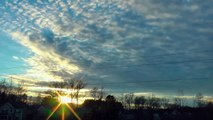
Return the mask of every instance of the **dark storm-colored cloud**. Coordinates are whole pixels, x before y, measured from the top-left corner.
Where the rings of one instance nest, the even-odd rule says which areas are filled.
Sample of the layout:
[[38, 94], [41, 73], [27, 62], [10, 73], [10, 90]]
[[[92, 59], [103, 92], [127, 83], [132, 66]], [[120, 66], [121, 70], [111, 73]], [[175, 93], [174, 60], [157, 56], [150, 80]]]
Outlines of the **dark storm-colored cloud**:
[[[16, 3], [2, 2], [0, 9], [3, 11], [0, 20], [0, 24], [2, 28], [10, 32], [14, 32], [19, 31], [40, 45], [40, 49], [52, 49], [63, 58], [69, 59], [71, 64], [72, 62], [84, 70], [75, 76], [83, 76], [87, 80], [89, 84], [95, 83], [93, 86], [102, 84], [109, 89], [117, 90], [140, 91], [141, 90], [160, 91], [183, 89], [190, 91], [196, 90], [208, 92], [212, 91], [211, 80], [213, 71], [211, 58], [213, 44], [212, 37], [213, 25], [212, 21], [213, 17], [212, 0], [200, 1], [202, 0], [143, 0], [121, 1], [117, 0], [107, 1], [90, 1], [86, 0], [80, 1], [69, 1], [63, 0], [57, 2], [43, 2], [39, 3], [23, 2], [20, 1]], [[198, 79], [207, 87], [198, 89], [196, 87], [202, 83], [196, 82], [189, 82], [194, 78], [206, 78], [208, 79]], [[163, 82], [147, 82], [143, 84], [143, 80], [158, 80]], [[175, 81], [177, 78], [186, 79], [179, 82]], [[56, 75], [63, 76], [60, 70]], [[162, 80], [172, 80], [166, 82]], [[122, 83], [123, 87], [120, 87]]]

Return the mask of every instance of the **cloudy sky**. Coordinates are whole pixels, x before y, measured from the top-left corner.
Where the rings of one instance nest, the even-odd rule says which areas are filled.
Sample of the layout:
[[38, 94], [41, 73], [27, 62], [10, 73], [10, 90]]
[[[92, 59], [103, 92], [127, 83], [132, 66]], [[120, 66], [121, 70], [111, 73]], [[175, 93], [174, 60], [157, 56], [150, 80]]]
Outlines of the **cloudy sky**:
[[151, 92], [161, 94], [175, 94], [177, 90], [183, 90], [185, 94], [189, 94], [193, 95], [199, 91], [206, 95], [213, 95], [213, 14], [213, 4], [212, 0], [44, 0], [1, 0], [0, 5], [0, 75], [2, 78], [10, 76], [14, 76], [14, 82], [18, 84], [22, 84], [32, 90], [34, 87], [45, 87], [53, 81], [59, 81], [65, 78], [75, 77], [84, 80], [88, 84], [87, 88], [102, 86], [111, 93], [118, 93], [133, 92], [142, 93]]

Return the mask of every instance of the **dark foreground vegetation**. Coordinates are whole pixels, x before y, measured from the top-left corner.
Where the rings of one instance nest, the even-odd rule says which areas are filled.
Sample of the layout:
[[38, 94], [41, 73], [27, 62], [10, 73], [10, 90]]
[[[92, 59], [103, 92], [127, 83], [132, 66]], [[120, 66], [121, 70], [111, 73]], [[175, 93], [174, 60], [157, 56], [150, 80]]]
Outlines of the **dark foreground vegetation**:
[[[78, 105], [69, 103], [69, 104], [80, 117], [83, 120], [213, 120], [213, 106], [212, 102], [207, 102], [203, 101], [203, 97], [200, 93], [195, 96], [194, 105], [196, 106], [190, 107], [184, 105], [184, 99], [178, 97], [174, 99], [172, 104], [168, 99], [163, 98], [159, 98], [152, 95], [150, 97], [140, 96], [135, 96], [132, 94], [126, 94], [118, 100], [112, 95], [108, 95], [105, 97], [103, 97], [103, 89], [93, 88], [90, 93], [93, 99], [86, 100], [82, 105]], [[19, 86], [11, 86], [1, 82], [0, 87], [0, 120], [45, 120], [59, 103], [59, 101], [55, 95], [49, 91], [47, 93], [50, 95], [44, 96], [38, 95], [37, 97], [33, 97], [27, 96], [26, 91], [23, 87]], [[62, 104], [55, 113], [51, 116], [50, 120], [58, 120], [62, 119], [62, 110], [64, 110], [64, 120], [78, 120], [73, 114], [66, 106], [65, 104]], [[73, 97], [80, 96], [79, 91], [78, 91], [77, 96], [75, 93]]]
[[[213, 105], [211, 104], [205, 105], [207, 106], [193, 108], [191, 107], [178, 107], [168, 108], [164, 109], [160, 108], [155, 109], [151, 108], [144, 108], [124, 109], [122, 104], [120, 102], [116, 102], [115, 98], [112, 96], [107, 96], [105, 100], [86, 100], [82, 105], [77, 108], [75, 104], [69, 104], [83, 120], [213, 120]], [[2, 105], [9, 102], [10, 103], [16, 108], [22, 109], [23, 111], [23, 120], [45, 120], [50, 113], [51, 113], [54, 108], [58, 104], [58, 100], [48, 97], [43, 98], [40, 104], [36, 103], [32, 104], [27, 103], [21, 99], [20, 100], [20, 96], [12, 95], [5, 95], [5, 93], [0, 93], [1, 98], [0, 101], [1, 105]], [[56, 120], [61, 119], [61, 110], [64, 106], [62, 105], [51, 118], [51, 120]], [[70, 119], [74, 120], [76, 119], [70, 111], [65, 106], [65, 119]]]

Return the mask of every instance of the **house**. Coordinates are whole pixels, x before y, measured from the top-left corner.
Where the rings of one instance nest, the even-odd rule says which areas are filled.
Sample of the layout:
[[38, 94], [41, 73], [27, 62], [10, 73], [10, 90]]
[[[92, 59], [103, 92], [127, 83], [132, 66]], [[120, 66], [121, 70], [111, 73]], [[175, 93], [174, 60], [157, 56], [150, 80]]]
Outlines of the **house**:
[[22, 120], [23, 118], [23, 110], [21, 109], [15, 108], [12, 104], [8, 103], [3, 104], [5, 105], [0, 106], [0, 120]]

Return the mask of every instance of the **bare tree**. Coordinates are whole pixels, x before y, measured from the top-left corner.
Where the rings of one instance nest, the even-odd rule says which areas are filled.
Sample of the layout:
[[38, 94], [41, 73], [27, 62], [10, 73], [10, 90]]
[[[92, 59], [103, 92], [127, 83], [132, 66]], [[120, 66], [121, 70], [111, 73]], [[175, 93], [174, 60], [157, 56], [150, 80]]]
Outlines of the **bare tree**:
[[21, 99], [20, 100], [25, 103], [29, 100], [27, 100], [28, 98], [28, 97], [26, 93], [25, 93], [21, 95]]
[[56, 91], [60, 93], [62, 93], [62, 89], [65, 88], [66, 85], [64, 81], [60, 82], [53, 82], [51, 85], [51, 87], [58, 89]]
[[0, 92], [7, 92], [8, 88], [8, 84], [6, 83], [6, 79], [2, 79], [0, 82]]
[[184, 97], [183, 99], [184, 94], [183, 90], [178, 90], [177, 93], [177, 95], [174, 99], [174, 101], [175, 105], [179, 107], [184, 106]]
[[135, 97], [134, 101], [135, 107], [136, 109], [143, 108], [144, 108], [144, 105], [146, 101], [146, 98], [143, 96], [138, 96], [140, 97]]
[[78, 107], [78, 101], [80, 96], [79, 95], [81, 89], [82, 89], [87, 85], [81, 80], [76, 80], [78, 79], [70, 78], [72, 79], [67, 79], [62, 82], [56, 82], [51, 85], [51, 86], [55, 88], [59, 88], [58, 92], [63, 93], [65, 92], [61, 90], [64, 88], [67, 88], [65, 89], [70, 90], [70, 96], [72, 101], [75, 97], [76, 98], [77, 104]]
[[199, 92], [199, 94], [198, 92], [195, 96], [195, 100], [194, 101], [197, 107], [202, 107], [204, 105], [203, 98], [203, 94]]
[[148, 108], [154, 109], [158, 109], [160, 106], [160, 98], [155, 97], [155, 96], [153, 93], [147, 100], [146, 104]]
[[25, 87], [19, 86], [16, 88], [16, 93], [17, 95], [21, 95], [27, 90], [23, 88]]
[[97, 87], [93, 87], [90, 91], [90, 95], [94, 98], [95, 101], [98, 95], [98, 88]]
[[104, 89], [103, 85], [99, 90], [97, 87], [92, 88], [90, 92], [91, 96], [95, 99], [93, 100], [99, 99], [97, 100], [102, 100], [104, 97], [106, 93], [105, 93], [103, 89]]
[[66, 87], [69, 91], [70, 89], [70, 95], [72, 101], [75, 97], [75, 91], [76, 87], [75, 89], [76, 85], [76, 79], [70, 78], [72, 79], [69, 79], [65, 80], [66, 84]]
[[104, 89], [103, 85], [99, 91], [98, 89], [98, 97], [97, 95], [99, 101], [100, 100], [101, 100], [105, 97], [106, 93], [104, 90]]
[[[27, 101], [28, 99], [27, 103], [31, 105], [33, 104], [33, 97], [32, 96], [28, 96]], [[37, 102], [37, 101], [36, 100], [36, 102]], [[40, 103], [39, 102], [39, 104], [40, 104]]]
[[48, 96], [54, 98], [52, 97], [57, 97], [58, 96], [55, 91], [48, 90], [44, 92], [44, 93], [48, 95]]
[[134, 94], [132, 93], [127, 93], [129, 94], [125, 94], [124, 98], [126, 103], [128, 104], [128, 108], [131, 109], [131, 105], [133, 102]]
[[42, 99], [41, 93], [38, 93], [38, 96], [36, 97], [36, 101], [39, 105], [40, 103], [41, 105]]
[[76, 91], [76, 95], [75, 95], [77, 103], [77, 107], [78, 107], [78, 103], [80, 90], [84, 88], [86, 86], [86, 82], [85, 84], [82, 80], [77, 80], [76, 87], [75, 86]]
[[116, 96], [118, 102], [120, 102], [125, 108], [126, 106], [125, 99], [124, 98], [124, 94], [122, 92], [121, 94]]
[[165, 98], [162, 98], [160, 101], [160, 103], [161, 107], [165, 109], [169, 107], [169, 99]]
[[9, 94], [13, 94], [14, 90], [13, 83], [13, 77], [10, 77], [10, 81], [9, 85], [8, 89], [9, 87], [9, 92], [8, 90]]

